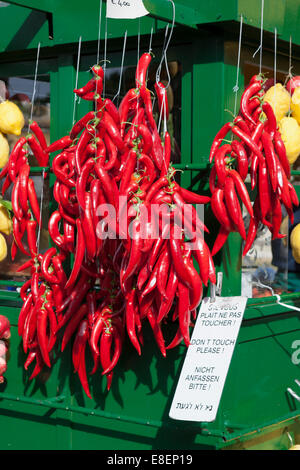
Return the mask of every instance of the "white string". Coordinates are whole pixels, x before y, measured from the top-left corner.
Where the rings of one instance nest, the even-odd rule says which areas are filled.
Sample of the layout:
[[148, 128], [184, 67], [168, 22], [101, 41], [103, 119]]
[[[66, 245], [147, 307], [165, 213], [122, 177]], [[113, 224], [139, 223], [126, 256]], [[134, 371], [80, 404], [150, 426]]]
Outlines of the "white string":
[[[151, 30], [149, 44], [149, 49], [148, 53], [150, 54], [152, 51], [152, 47], [153, 33], [153, 29], [154, 29], [152, 25]], [[149, 69], [147, 69], [146, 78], [146, 84], [148, 81]]]
[[236, 116], [237, 106], [237, 96], [239, 89], [239, 85], [238, 87], [239, 81], [239, 77], [240, 61], [241, 51], [242, 35], [243, 21], [243, 17], [241, 14], [240, 23], [239, 41], [238, 50], [238, 56], [237, 69], [236, 84], [233, 90], [235, 94], [234, 114], [234, 116]]
[[28, 132], [29, 134], [30, 126], [30, 122], [32, 121], [33, 115], [33, 110], [35, 98], [36, 90], [37, 76], [39, 60], [40, 48], [40, 42], [39, 42], [37, 50], [36, 62], [35, 69], [34, 81], [33, 88], [33, 92], [32, 96], [31, 105], [30, 119], [28, 125]]
[[276, 303], [288, 309], [294, 310], [300, 312], [300, 308], [296, 308], [298, 307], [288, 305], [282, 302], [281, 303], [281, 299], [280, 295], [275, 293], [271, 286], [265, 285], [259, 280], [253, 282], [253, 285], [257, 285], [259, 287], [268, 289], [271, 293], [276, 299]]
[[112, 101], [113, 101], [113, 103], [117, 96], [119, 99], [119, 97], [121, 90], [123, 73], [124, 63], [125, 54], [127, 38], [127, 29], [125, 32], [123, 45], [123, 49], [121, 62], [120, 75], [118, 90]]
[[105, 26], [105, 39], [104, 56], [104, 67], [103, 65], [104, 73], [103, 94], [103, 98], [105, 98], [106, 84], [106, 70], [107, 52], [107, 17], [106, 15]]
[[137, 63], [139, 62], [140, 56], [140, 17], [138, 20], [138, 39], [137, 54]]
[[264, 0], [261, 0], [261, 19], [260, 38], [260, 45], [253, 55], [253, 59], [259, 50], [260, 52], [260, 59], [259, 68], [259, 72], [261, 75], [262, 65], [262, 55], [263, 37], [263, 24], [264, 6]]
[[98, 66], [99, 62], [100, 52], [100, 48], [101, 30], [102, 12], [102, 0], [100, 0], [99, 9], [99, 16], [98, 31], [98, 35], [97, 52], [97, 61], [96, 63]]
[[163, 61], [165, 61], [165, 65], [168, 77], [168, 83], [165, 88], [168, 88], [170, 84], [170, 77], [168, 65], [167, 60], [167, 52], [172, 36], [174, 28], [176, 15], [176, 8], [174, 3], [173, 0], [168, 0], [171, 2], [173, 11], [173, 15], [171, 29], [168, 39], [166, 41], [168, 29], [168, 24], [166, 28], [165, 40], [165, 44], [163, 48], [163, 51], [161, 61], [158, 67], [156, 74], [156, 83], [159, 84], [162, 65]]
[[[76, 73], [75, 85], [75, 89], [77, 89], [78, 85], [79, 67], [80, 63], [81, 45], [82, 38], [80, 35], [78, 46], [77, 62]], [[75, 117], [76, 105], [78, 98], [78, 97], [75, 92], [74, 95], [74, 99], [73, 112], [73, 116], [72, 123], [74, 126], [75, 121]]]
[[152, 25], [151, 30], [150, 36], [149, 47], [149, 53], [153, 52], [152, 51], [152, 47], [153, 33], [153, 29], [154, 29]]

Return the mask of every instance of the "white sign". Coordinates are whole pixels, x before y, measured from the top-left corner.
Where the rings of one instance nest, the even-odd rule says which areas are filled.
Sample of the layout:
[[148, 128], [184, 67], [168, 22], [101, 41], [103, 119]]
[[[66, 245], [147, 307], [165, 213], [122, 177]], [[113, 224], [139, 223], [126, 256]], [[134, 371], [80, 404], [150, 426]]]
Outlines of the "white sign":
[[211, 302], [209, 297], [204, 299], [199, 312], [191, 339], [191, 343], [188, 349], [171, 407], [169, 415], [171, 419], [201, 422], [211, 422], [215, 420], [227, 374], [243, 317], [248, 297], [216, 297], [215, 302]]
[[149, 11], [145, 8], [142, 0], [107, 0], [107, 11], [106, 15], [108, 18], [121, 19], [133, 19], [141, 17], [149, 14]]

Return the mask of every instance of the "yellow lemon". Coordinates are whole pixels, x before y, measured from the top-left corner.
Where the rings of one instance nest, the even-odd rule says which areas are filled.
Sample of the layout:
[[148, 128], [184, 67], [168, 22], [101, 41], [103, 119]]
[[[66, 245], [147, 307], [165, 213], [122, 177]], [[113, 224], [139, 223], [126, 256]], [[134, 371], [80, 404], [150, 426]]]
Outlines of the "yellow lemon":
[[275, 115], [278, 122], [285, 116], [290, 109], [290, 95], [281, 83], [277, 83], [276, 85], [269, 88], [264, 96], [264, 101], [267, 102], [271, 105]]
[[19, 136], [25, 123], [24, 117], [21, 111], [18, 106], [14, 103], [8, 100], [1, 102], [0, 105], [0, 131], [6, 134], [11, 134]]
[[290, 237], [290, 242], [293, 249], [300, 249], [300, 223], [296, 225], [292, 231]]
[[300, 127], [295, 119], [291, 117], [284, 117], [279, 123], [279, 129], [281, 136], [286, 148], [287, 158], [292, 165], [297, 159], [300, 153]]
[[300, 87], [296, 87], [298, 88], [295, 88], [294, 92], [291, 98], [291, 107], [292, 117], [294, 117], [297, 121], [299, 125], [300, 123]]
[[293, 248], [292, 253], [292, 255], [297, 264], [300, 264], [300, 254], [299, 250], [294, 250]]
[[0, 233], [0, 262], [4, 260], [7, 256], [7, 246], [6, 241], [4, 236]]
[[9, 235], [11, 233], [12, 229], [12, 222], [10, 216], [9, 218], [9, 213], [7, 209], [0, 203], [0, 232], [4, 233], [7, 235]]
[[3, 168], [6, 164], [8, 162], [9, 154], [9, 144], [7, 140], [0, 131], [0, 168]]

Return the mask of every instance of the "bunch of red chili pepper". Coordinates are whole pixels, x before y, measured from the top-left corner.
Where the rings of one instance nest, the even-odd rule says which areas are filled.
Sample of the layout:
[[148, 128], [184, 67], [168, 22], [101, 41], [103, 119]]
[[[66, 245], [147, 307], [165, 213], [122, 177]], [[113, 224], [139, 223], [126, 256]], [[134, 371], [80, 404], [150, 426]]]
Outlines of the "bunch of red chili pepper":
[[[25, 364], [26, 369], [36, 358], [36, 365], [30, 378], [35, 377], [42, 369], [44, 362], [50, 364], [46, 342], [46, 332], [47, 324], [45, 304], [50, 303], [47, 286], [41, 280], [41, 267], [42, 255], [38, 255], [38, 232], [41, 228], [42, 222], [41, 212], [33, 179], [30, 176], [30, 166], [28, 160], [31, 151], [40, 167], [47, 167], [49, 162], [49, 154], [45, 137], [42, 130], [36, 122], [32, 121], [29, 127], [31, 132], [25, 137], [21, 137], [16, 143], [10, 155], [8, 162], [1, 172], [0, 179], [4, 178], [2, 189], [3, 196], [12, 184], [11, 198], [13, 213], [13, 241], [11, 247], [11, 257], [13, 261], [18, 251], [31, 258], [18, 268], [18, 272], [31, 268], [31, 278], [22, 286], [20, 295], [24, 303], [22, 307], [19, 319], [18, 332], [22, 335], [24, 352], [29, 353]], [[54, 344], [52, 337], [49, 352]]]
[[[212, 211], [221, 225], [212, 252], [213, 256], [219, 251], [226, 241], [230, 232], [238, 232], [245, 241], [243, 255], [247, 254], [255, 239], [259, 224], [267, 226], [272, 234], [272, 239], [282, 238], [287, 235], [280, 234], [280, 228], [282, 221], [282, 205], [284, 206], [292, 223], [294, 219], [293, 212], [293, 206], [298, 206], [299, 202], [295, 191], [290, 181], [291, 174], [289, 162], [286, 155], [286, 150], [280, 134], [272, 107], [268, 102], [264, 102], [264, 87], [265, 79], [260, 75], [254, 75], [242, 95], [239, 114], [234, 120], [223, 125], [215, 137], [211, 147], [209, 160], [214, 162], [210, 175], [211, 205]], [[251, 190], [257, 189], [257, 193], [253, 207], [250, 201], [250, 196], [244, 181], [250, 174]], [[250, 218], [250, 222], [247, 235], [242, 215], [240, 200], [248, 211]], [[225, 139], [229, 133], [231, 137], [231, 141]]]
[[[126, 335], [140, 355], [143, 339], [142, 327], [145, 320], [149, 323], [161, 353], [166, 357], [166, 350], [174, 347], [182, 341], [188, 346], [190, 339], [190, 327], [196, 316], [196, 310], [202, 298], [203, 284], [215, 283], [215, 269], [211, 253], [203, 238], [206, 228], [193, 205], [209, 203], [210, 199], [181, 188], [175, 180], [175, 171], [171, 163], [171, 136], [166, 130], [162, 139], [153, 115], [151, 93], [146, 84], [147, 71], [152, 58], [151, 54], [142, 54], [136, 70], [136, 87], [128, 91], [117, 109], [112, 100], [102, 98], [104, 73], [100, 66], [92, 67], [93, 76], [85, 86], [74, 91], [80, 98], [95, 102], [95, 110], [88, 113], [72, 126], [70, 133], [44, 149], [47, 154], [58, 152], [53, 159], [52, 169], [56, 177], [53, 194], [58, 207], [50, 216], [48, 228], [53, 245], [43, 254], [38, 253], [36, 239], [27, 232], [29, 247], [30, 260], [18, 270], [31, 267], [32, 278], [21, 288], [21, 297], [24, 303], [19, 316], [19, 333], [22, 337], [24, 351], [29, 352], [25, 365], [25, 369], [36, 358], [36, 365], [30, 378], [35, 377], [45, 365], [51, 367], [53, 349], [59, 338], [61, 352], [72, 341], [72, 362], [87, 396], [91, 397], [86, 371], [86, 349], [90, 350], [94, 363], [90, 374], [96, 373], [100, 367], [110, 389], [114, 369], [119, 360]], [[160, 113], [166, 118], [169, 112], [166, 89], [161, 82], [155, 85]], [[178, 330], [171, 344], [165, 345], [163, 327], [169, 317], [178, 323]], [[74, 260], [70, 274], [66, 275], [63, 264], [72, 256]], [[195, 259], [199, 268], [198, 273], [194, 264]]]

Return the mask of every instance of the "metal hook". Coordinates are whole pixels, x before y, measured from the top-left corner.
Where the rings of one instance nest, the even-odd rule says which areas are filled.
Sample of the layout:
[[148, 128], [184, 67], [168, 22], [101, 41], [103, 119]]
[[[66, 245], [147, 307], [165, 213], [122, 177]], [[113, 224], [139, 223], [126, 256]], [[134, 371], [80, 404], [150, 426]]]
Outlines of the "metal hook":
[[169, 0], [169, 1], [172, 5], [173, 13], [173, 17], [172, 21], [171, 30], [168, 39], [167, 38], [167, 34], [169, 25], [167, 25], [165, 35], [165, 37], [163, 49], [161, 61], [158, 67], [156, 75], [156, 83], [159, 84], [160, 80], [161, 69], [162, 67], [163, 62], [165, 62], [165, 65], [168, 77], [168, 83], [166, 87], [167, 88], [169, 87], [171, 79], [170, 78], [169, 70], [167, 60], [167, 52], [172, 36], [174, 28], [176, 15], [176, 7], [173, 1], [174, 0]]
[[210, 302], [212, 303], [216, 301], [216, 296], [221, 296], [222, 290], [223, 276], [223, 272], [218, 272], [217, 275], [217, 284], [211, 284], [210, 289], [211, 296], [210, 298]]

